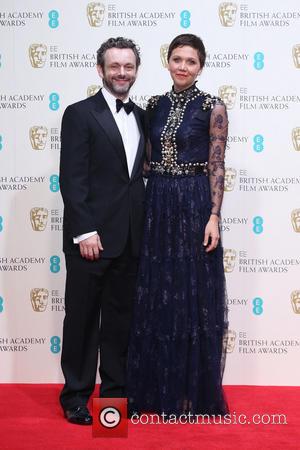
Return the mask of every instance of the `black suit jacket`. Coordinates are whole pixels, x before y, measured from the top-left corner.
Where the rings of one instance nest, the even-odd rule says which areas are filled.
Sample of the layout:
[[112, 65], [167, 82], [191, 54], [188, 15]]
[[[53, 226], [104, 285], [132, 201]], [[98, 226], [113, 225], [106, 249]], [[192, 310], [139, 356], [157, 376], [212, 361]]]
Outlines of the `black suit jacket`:
[[65, 253], [79, 253], [79, 246], [73, 243], [73, 237], [93, 231], [98, 231], [104, 250], [101, 256], [109, 258], [119, 256], [125, 246], [130, 229], [134, 256], [138, 255], [142, 231], [144, 196], [145, 189], [142, 174], [142, 169], [145, 153], [144, 124], [144, 111], [135, 105], [133, 112], [137, 121], [140, 133], [140, 140], [131, 176], [129, 178], [125, 151], [119, 130], [101, 91], [95, 95], [67, 107], [62, 118], [61, 142], [60, 179], [61, 192], [64, 203], [63, 248]]

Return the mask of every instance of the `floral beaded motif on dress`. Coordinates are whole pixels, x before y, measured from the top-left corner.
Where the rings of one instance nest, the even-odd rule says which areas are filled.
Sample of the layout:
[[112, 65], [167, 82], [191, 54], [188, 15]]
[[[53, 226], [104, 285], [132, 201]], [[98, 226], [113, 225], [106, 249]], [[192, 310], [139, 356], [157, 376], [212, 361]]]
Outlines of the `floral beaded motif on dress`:
[[160, 95], [155, 95], [157, 96], [153, 96], [149, 98], [147, 105], [147, 110], [152, 109], [156, 106], [158, 102], [161, 97]]

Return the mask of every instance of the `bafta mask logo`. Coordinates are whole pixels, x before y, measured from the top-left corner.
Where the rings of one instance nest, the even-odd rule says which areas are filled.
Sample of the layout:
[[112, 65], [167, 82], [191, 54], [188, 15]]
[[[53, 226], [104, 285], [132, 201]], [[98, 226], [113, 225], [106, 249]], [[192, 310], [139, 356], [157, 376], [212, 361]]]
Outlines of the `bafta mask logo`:
[[100, 27], [103, 23], [105, 11], [105, 4], [96, 2], [92, 2], [87, 4], [87, 15], [90, 27]]
[[300, 68], [300, 44], [296, 44], [298, 45], [294, 45], [292, 51], [294, 64], [296, 68]]
[[48, 132], [47, 128], [43, 126], [32, 126], [29, 131], [29, 135], [32, 148], [35, 150], [44, 150], [44, 149], [46, 145]]
[[160, 48], [160, 56], [162, 64], [164, 68], [167, 68], [168, 63], [167, 58], [169, 45], [167, 44], [162, 44]]
[[235, 23], [237, 10], [237, 6], [235, 3], [229, 2], [224, 2], [219, 5], [219, 15], [220, 21], [222, 26], [227, 27], [232, 27]]
[[43, 44], [39, 43], [40, 44], [31, 44], [29, 48], [29, 57], [31, 64], [33, 68], [43, 68], [45, 64], [47, 56], [47, 46]]
[[44, 288], [32, 288], [30, 292], [30, 296], [32, 307], [35, 312], [43, 312], [46, 310], [48, 302], [48, 298], [49, 294], [48, 290]]
[[224, 269], [225, 273], [229, 273], [233, 272], [235, 266], [236, 256], [236, 251], [233, 249], [224, 249], [223, 261]]
[[300, 151], [300, 127], [297, 127], [292, 130], [292, 139], [294, 147], [294, 148], [296, 151]]
[[35, 207], [30, 210], [30, 219], [33, 231], [44, 231], [47, 225], [48, 214], [48, 210], [46, 208], [40, 207]]
[[224, 186], [224, 190], [227, 192], [233, 191], [235, 184], [235, 183], [237, 172], [234, 168], [227, 168], [225, 169]]
[[299, 314], [300, 314], [300, 290], [296, 290], [291, 293], [291, 300], [292, 306], [294, 313]]
[[88, 85], [87, 92], [87, 97], [90, 97], [94, 95], [100, 90], [101, 86], [97, 85], [90, 85], [89, 87]]
[[237, 93], [237, 89], [235, 86], [229, 85], [222, 85], [224, 86], [220, 86], [218, 92], [219, 92], [219, 96], [224, 102], [228, 110], [233, 109], [233, 108], [235, 104]]
[[291, 213], [291, 220], [293, 228], [295, 232], [300, 233], [300, 209], [294, 209]]
[[227, 333], [225, 333], [223, 341], [223, 346], [227, 353], [232, 353], [235, 347], [236, 336], [236, 332], [232, 330], [228, 330]]

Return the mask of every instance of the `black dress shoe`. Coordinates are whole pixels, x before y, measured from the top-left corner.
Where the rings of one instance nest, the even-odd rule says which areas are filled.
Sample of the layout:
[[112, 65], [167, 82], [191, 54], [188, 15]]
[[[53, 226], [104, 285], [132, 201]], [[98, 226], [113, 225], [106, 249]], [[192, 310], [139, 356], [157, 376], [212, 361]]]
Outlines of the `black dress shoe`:
[[64, 414], [68, 421], [69, 422], [74, 424], [83, 425], [91, 425], [92, 423], [92, 417], [89, 412], [88, 408], [85, 406], [80, 406], [73, 408], [64, 411]]

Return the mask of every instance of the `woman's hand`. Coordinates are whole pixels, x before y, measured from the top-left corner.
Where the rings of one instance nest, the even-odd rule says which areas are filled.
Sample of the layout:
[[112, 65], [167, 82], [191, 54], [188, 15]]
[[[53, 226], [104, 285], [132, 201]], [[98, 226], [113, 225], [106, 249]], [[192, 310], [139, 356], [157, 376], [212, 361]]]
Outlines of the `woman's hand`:
[[219, 240], [220, 236], [219, 229], [218, 223], [219, 225], [219, 217], [216, 215], [212, 214], [205, 228], [205, 232], [203, 245], [206, 247], [206, 252], [209, 252], [213, 250], [217, 247]]

